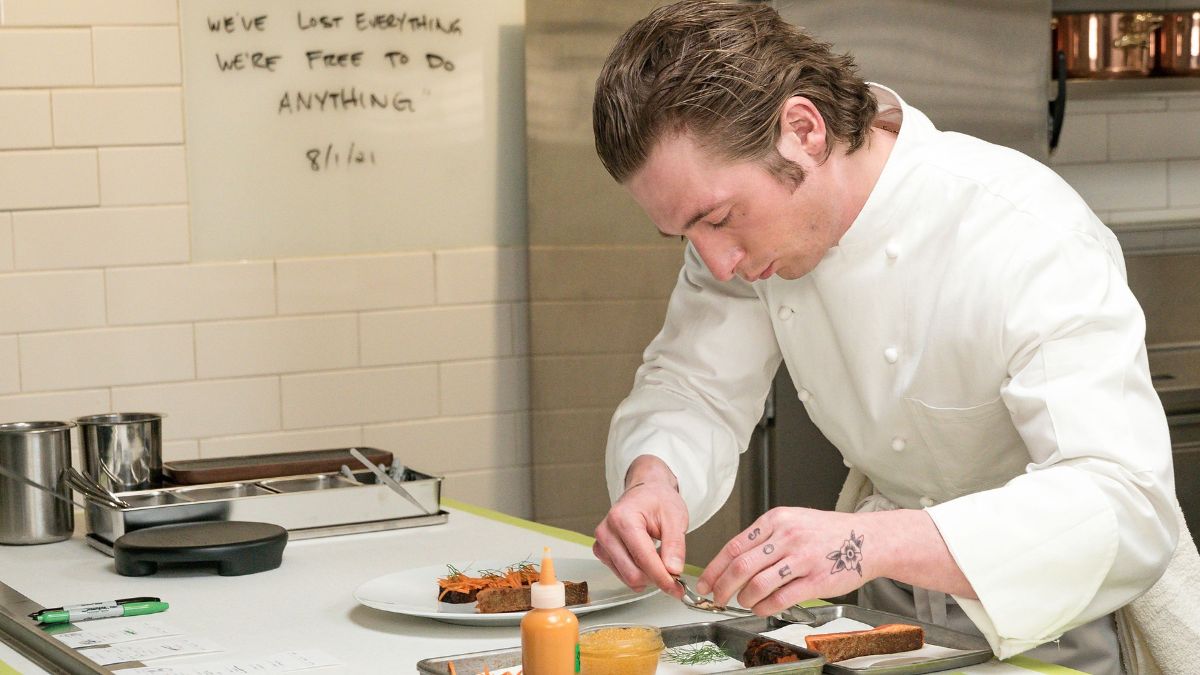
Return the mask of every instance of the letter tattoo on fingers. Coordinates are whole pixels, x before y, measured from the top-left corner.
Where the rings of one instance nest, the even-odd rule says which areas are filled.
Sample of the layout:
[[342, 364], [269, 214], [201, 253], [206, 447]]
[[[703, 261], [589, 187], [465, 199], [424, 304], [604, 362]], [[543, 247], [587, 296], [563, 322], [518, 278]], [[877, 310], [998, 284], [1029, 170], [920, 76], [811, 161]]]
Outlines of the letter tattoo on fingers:
[[770, 555], [775, 549], [773, 544], [768, 543], [763, 547], [762, 552], [767, 555]]
[[778, 573], [781, 578], [785, 578], [791, 575], [790, 565], [785, 564], [778, 569]]
[[756, 540], [760, 535], [761, 531], [759, 530], [761, 529], [756, 527], [748, 536], [748, 540], [752, 541]]
[[826, 555], [827, 559], [834, 561], [830, 574], [834, 574], [842, 571], [851, 570], [855, 571], [862, 577], [862, 547], [865, 535], [856, 535], [852, 529], [848, 539], [844, 541], [841, 547]]

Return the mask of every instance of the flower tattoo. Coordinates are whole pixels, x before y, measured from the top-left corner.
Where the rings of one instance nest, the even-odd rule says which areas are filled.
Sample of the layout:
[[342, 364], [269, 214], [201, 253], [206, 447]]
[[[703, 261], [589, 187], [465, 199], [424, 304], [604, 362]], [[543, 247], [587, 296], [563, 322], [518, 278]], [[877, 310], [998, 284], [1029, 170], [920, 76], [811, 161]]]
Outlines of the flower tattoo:
[[848, 538], [839, 549], [827, 554], [827, 559], [834, 561], [830, 574], [832, 574], [847, 570], [854, 570], [862, 577], [862, 546], [865, 535], [856, 536], [853, 530]]

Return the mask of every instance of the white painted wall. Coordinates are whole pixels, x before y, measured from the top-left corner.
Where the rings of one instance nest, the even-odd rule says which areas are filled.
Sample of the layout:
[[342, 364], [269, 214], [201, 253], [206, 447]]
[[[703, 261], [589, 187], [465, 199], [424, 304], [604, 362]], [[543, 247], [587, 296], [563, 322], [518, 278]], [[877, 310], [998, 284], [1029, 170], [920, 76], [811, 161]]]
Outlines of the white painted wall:
[[[108, 411], [164, 411], [165, 459], [176, 459], [364, 445], [392, 450], [409, 467], [447, 475], [445, 494], [519, 515], [531, 516], [526, 258], [523, 247], [486, 239], [454, 250], [403, 250], [364, 255], [192, 263], [177, 4], [168, 0], [0, 0], [0, 421], [60, 419]], [[523, 24], [523, 1], [499, 0], [507, 22]]]

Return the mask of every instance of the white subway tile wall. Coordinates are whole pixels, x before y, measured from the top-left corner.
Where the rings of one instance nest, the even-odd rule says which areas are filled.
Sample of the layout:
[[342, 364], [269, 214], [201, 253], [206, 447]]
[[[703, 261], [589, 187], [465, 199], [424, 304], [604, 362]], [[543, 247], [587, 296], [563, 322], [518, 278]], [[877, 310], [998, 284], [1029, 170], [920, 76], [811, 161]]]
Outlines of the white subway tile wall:
[[189, 380], [195, 378], [193, 328], [186, 324], [170, 324], [159, 326], [25, 334], [20, 336], [23, 391], [68, 390], [110, 385], [136, 384], [163, 381]]
[[17, 336], [0, 337], [0, 394], [7, 394], [20, 391], [20, 373], [18, 340]]
[[19, 270], [72, 269], [188, 261], [189, 255], [189, 233], [186, 205], [170, 206], [105, 208], [25, 211], [13, 213], [13, 237], [15, 252], [15, 268]]
[[59, 87], [91, 85], [93, 81], [91, 31], [84, 29], [33, 29], [29, 30], [5, 29], [0, 34], [0, 87]]
[[272, 316], [276, 313], [274, 264], [270, 261], [240, 261], [242, 262], [144, 267], [114, 268], [106, 270], [108, 320], [110, 324], [139, 324], [169, 321], [198, 321]]
[[187, 188], [185, 154], [182, 146], [137, 146], [103, 148], [99, 149], [100, 204], [106, 206], [183, 204], [187, 202]]
[[56, 146], [145, 145], [183, 143], [182, 97], [180, 87], [159, 88], [83, 89], [65, 89], [52, 91], [53, 134]]
[[0, 212], [0, 271], [7, 271], [13, 269], [13, 248], [12, 225], [12, 213]]
[[158, 27], [95, 27], [92, 32], [95, 82], [96, 86], [149, 85], [181, 84], [181, 62], [179, 32], [175, 26]]
[[150, 0], [0, 0], [0, 421], [62, 419], [108, 411], [163, 411], [166, 459], [184, 459], [366, 445], [387, 449], [412, 468], [446, 475], [445, 495], [531, 517], [526, 252], [485, 240], [461, 250], [392, 251], [369, 255], [195, 263], [191, 253], [177, 2]]
[[4, 120], [0, 127], [0, 150], [35, 148], [49, 148], [52, 144], [52, 138], [50, 108], [50, 95], [48, 90], [0, 90], [0, 120]]
[[18, 151], [0, 151], [0, 209], [8, 210], [95, 206], [99, 203], [97, 153], [95, 149]]
[[1102, 219], [1115, 231], [1126, 253], [1145, 253], [1200, 248], [1200, 209], [1200, 135], [1200, 92], [1178, 92], [1069, 101], [1060, 145], [1051, 158], [1051, 166], [1083, 196]]

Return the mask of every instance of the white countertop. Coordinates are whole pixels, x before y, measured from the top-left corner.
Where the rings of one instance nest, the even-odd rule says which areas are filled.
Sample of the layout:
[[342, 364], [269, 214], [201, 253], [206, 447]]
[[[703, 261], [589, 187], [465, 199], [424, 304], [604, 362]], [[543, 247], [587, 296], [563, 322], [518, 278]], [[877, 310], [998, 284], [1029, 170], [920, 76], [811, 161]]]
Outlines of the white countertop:
[[[169, 611], [154, 616], [182, 630], [187, 637], [214, 639], [226, 652], [154, 662], [163, 665], [235, 659], [253, 660], [291, 650], [318, 649], [335, 657], [345, 665], [312, 672], [331, 673], [416, 673], [415, 663], [425, 658], [518, 646], [520, 630], [514, 626], [461, 626], [381, 611], [357, 604], [352, 592], [365, 581], [397, 571], [475, 557], [519, 560], [538, 557], [543, 545], [552, 545], [555, 557], [592, 557], [586, 537], [471, 508], [479, 514], [447, 506], [450, 516], [444, 525], [288, 542], [280, 569], [237, 577], [221, 577], [209, 568], [166, 570], [148, 577], [124, 577], [115, 573], [112, 559], [87, 546], [80, 533], [68, 541], [45, 545], [0, 547], [0, 581], [45, 606], [145, 595], [157, 596], [170, 603]], [[581, 626], [617, 622], [646, 622], [664, 626], [706, 620], [670, 597], [659, 594], [636, 603], [580, 616]], [[1022, 661], [1022, 668], [996, 662], [958, 671], [969, 673], [1072, 673], [1076, 671]], [[0, 675], [6, 662], [19, 672], [39, 672], [0, 642]]]

